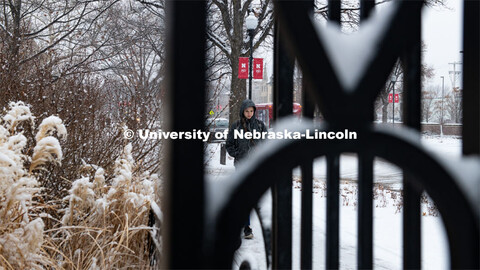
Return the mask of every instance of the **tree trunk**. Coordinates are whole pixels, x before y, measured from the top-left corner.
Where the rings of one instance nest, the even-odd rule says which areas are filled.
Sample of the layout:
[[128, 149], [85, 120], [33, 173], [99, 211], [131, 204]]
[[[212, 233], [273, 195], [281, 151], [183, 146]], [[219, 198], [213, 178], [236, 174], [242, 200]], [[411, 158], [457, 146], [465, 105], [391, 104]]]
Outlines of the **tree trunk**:
[[14, 56], [16, 61], [19, 53], [20, 46], [21, 32], [21, 4], [22, 4], [21, 0], [17, 0], [13, 5], [11, 4], [10, 8], [12, 12], [13, 28], [13, 36], [11, 39], [11, 48], [10, 46], [12, 56]]
[[388, 119], [388, 103], [383, 103], [382, 108], [382, 123], [387, 123]]
[[239, 118], [239, 112], [242, 101], [246, 99], [246, 79], [238, 79], [238, 56], [236, 59], [232, 59], [233, 66], [232, 69], [231, 87], [229, 103], [229, 119], [230, 125]]
[[231, 49], [230, 60], [232, 73], [231, 82], [231, 88], [229, 102], [229, 121], [231, 124], [239, 118], [239, 112], [242, 101], [246, 99], [246, 79], [238, 79], [238, 67], [239, 57], [242, 57], [242, 48], [244, 36], [244, 32], [242, 23], [243, 21], [242, 19], [244, 14], [240, 12], [241, 8], [241, 1], [234, 1], [233, 3], [234, 9], [238, 11], [233, 13], [233, 36], [231, 42]]
[[19, 57], [21, 41], [21, 0], [17, 0], [13, 2], [9, 2], [9, 6], [12, 17], [12, 25], [10, 31], [12, 35], [6, 35], [8, 46], [8, 54], [6, 57], [7, 62], [3, 70], [3, 75], [2, 82], [5, 89], [1, 89], [2, 93], [2, 97], [0, 102], [0, 106], [5, 107], [11, 101], [27, 101], [25, 98], [25, 91], [21, 91], [21, 77], [19, 63]]

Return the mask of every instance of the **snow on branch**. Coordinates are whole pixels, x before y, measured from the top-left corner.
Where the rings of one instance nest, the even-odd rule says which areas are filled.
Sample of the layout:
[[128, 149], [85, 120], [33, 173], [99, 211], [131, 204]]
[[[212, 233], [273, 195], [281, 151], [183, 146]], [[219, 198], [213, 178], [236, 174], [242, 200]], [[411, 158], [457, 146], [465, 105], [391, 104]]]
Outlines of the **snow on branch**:
[[231, 52], [229, 48], [228, 49], [224, 41], [222, 41], [220, 37], [212, 32], [211, 31], [207, 31], [207, 35], [208, 39], [224, 52], [227, 56], [230, 56]]

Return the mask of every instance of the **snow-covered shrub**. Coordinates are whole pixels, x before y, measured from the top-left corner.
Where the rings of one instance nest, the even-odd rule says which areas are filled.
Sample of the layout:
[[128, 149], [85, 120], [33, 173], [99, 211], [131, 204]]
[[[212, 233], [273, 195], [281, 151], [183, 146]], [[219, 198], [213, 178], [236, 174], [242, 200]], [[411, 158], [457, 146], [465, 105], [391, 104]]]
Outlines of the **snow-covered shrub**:
[[69, 202], [62, 219], [62, 225], [54, 237], [58, 239], [56, 249], [62, 252], [58, 254], [65, 268], [93, 269], [97, 267], [104, 269], [115, 269], [129, 267], [143, 269], [149, 266], [151, 258], [148, 243], [155, 243], [155, 247], [160, 247], [157, 229], [151, 227], [151, 219], [154, 215], [161, 222], [161, 210], [155, 202], [155, 184], [158, 180], [157, 175], [139, 171], [132, 157], [132, 146], [128, 143], [120, 157], [116, 160], [111, 185], [107, 185], [104, 170], [97, 166], [84, 164], [95, 170], [94, 178], [82, 177], [73, 182], [68, 196], [63, 199]]
[[[35, 118], [32, 114], [29, 107], [22, 102], [13, 102], [9, 104], [9, 109], [2, 119], [0, 126], [0, 259], [0, 269], [40, 269], [51, 263], [48, 254], [44, 253], [41, 248], [44, 241], [44, 223], [42, 219], [33, 215], [35, 204], [34, 198], [40, 190], [36, 176], [32, 171], [37, 170], [50, 163], [60, 163], [62, 155], [58, 139], [50, 136], [37, 140], [32, 157], [26, 155], [27, 137], [16, 129], [20, 125], [26, 125], [33, 129]], [[66, 129], [58, 118], [55, 127], [51, 130], [56, 130], [59, 135]], [[41, 128], [37, 135], [38, 139], [42, 136]]]
[[[57, 138], [65, 138], [67, 133], [61, 119], [53, 116], [44, 119], [38, 127], [38, 132], [34, 135], [34, 118], [28, 106], [21, 102], [10, 103], [9, 110], [0, 119], [0, 269], [99, 269], [136, 268], [145, 269], [151, 265], [152, 257], [161, 247], [161, 240], [158, 236], [162, 215], [160, 208], [155, 202], [159, 183], [157, 175], [147, 172], [135, 164], [132, 154], [132, 144], [125, 146], [122, 155], [116, 160], [113, 172], [107, 175], [104, 169], [98, 166], [83, 164], [83, 167], [94, 168], [94, 174], [82, 176], [73, 182], [67, 196], [60, 202], [39, 192], [45, 187], [39, 187], [40, 179], [52, 169], [54, 165], [61, 165], [63, 153]], [[60, 221], [45, 212], [62, 214]]]

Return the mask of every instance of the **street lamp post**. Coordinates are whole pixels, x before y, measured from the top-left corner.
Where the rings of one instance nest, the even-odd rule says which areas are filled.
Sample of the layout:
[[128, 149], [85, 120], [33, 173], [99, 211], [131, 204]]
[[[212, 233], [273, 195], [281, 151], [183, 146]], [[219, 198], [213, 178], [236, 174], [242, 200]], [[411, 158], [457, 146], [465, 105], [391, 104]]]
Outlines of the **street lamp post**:
[[443, 127], [444, 117], [443, 119], [444, 111], [444, 76], [441, 76], [442, 82], [442, 96], [441, 113], [441, 126], [440, 124], [441, 132], [441, 136], [443, 136]]
[[394, 128], [395, 118], [395, 89], [396, 77], [394, 74], [391, 79], [393, 91], [392, 99], [393, 103], [393, 109], [392, 124]]
[[252, 80], [253, 60], [253, 42], [254, 32], [258, 24], [258, 20], [257, 19], [251, 10], [250, 10], [248, 15], [246, 19], [246, 25], [248, 33], [250, 37], [250, 47], [249, 68], [249, 87], [248, 98], [252, 100]]

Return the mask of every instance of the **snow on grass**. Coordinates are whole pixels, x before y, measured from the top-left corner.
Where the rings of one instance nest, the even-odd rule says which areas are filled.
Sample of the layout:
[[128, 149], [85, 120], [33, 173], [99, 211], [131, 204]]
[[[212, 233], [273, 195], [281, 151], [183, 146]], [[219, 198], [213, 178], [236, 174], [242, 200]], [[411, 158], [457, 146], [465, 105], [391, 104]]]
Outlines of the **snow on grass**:
[[35, 145], [34, 151], [32, 157], [32, 162], [30, 168], [31, 172], [37, 169], [43, 165], [49, 163], [56, 163], [60, 165], [63, 155], [58, 139], [51, 136], [42, 138], [39, 142], [38, 140], [36, 147]]
[[37, 142], [44, 138], [48, 136], [56, 135], [61, 138], [63, 138], [67, 136], [67, 132], [62, 120], [59, 117], [55, 116], [49, 116], [42, 121], [38, 129], [38, 131], [35, 138]]
[[135, 172], [136, 165], [132, 156], [132, 145], [127, 143], [122, 154], [115, 162], [115, 167], [110, 187], [105, 182], [104, 169], [97, 166], [88, 166], [92, 168], [96, 168], [94, 178], [82, 177], [74, 181], [68, 195], [64, 200], [68, 201], [68, 206], [62, 220], [62, 226], [58, 231], [64, 237], [59, 243], [59, 254], [69, 254], [62, 262], [65, 268], [79, 267], [81, 269], [100, 267], [100, 269], [115, 269], [129, 267], [142, 269], [149, 265], [150, 256], [147, 244], [151, 236], [155, 237], [154, 241], [156, 248], [161, 248], [161, 240], [157, 232], [158, 228], [148, 227], [151, 205], [154, 214], [161, 223], [162, 219], [162, 212], [156, 202], [154, 183], [158, 180], [158, 176], [154, 174]]
[[429, 135], [423, 135], [422, 138], [422, 143], [425, 147], [431, 151], [436, 153], [441, 156], [446, 157], [460, 157], [462, 152], [461, 153], [462, 142], [461, 138], [456, 136], [451, 136]]
[[[33, 199], [40, 190], [36, 176], [25, 168], [25, 163], [31, 160], [36, 162], [36, 167], [41, 167], [50, 162], [57, 162], [60, 155], [51, 155], [52, 151], [44, 147], [38, 142], [34, 149], [34, 157], [32, 158], [26, 155], [27, 138], [22, 133], [18, 132], [16, 127], [23, 122], [33, 128], [34, 117], [31, 113], [29, 107], [22, 102], [10, 102], [8, 112], [2, 117], [3, 122], [0, 126], [0, 240], [0, 268], [29, 269], [37, 269], [44, 265], [48, 264], [49, 258], [41, 249], [44, 241], [44, 229], [45, 225], [42, 218], [33, 219]], [[53, 143], [57, 139], [53, 138], [48, 141]], [[39, 156], [43, 158], [35, 158]]]
[[2, 118], [5, 123], [5, 128], [10, 131], [12, 135], [15, 131], [17, 126], [22, 122], [26, 122], [34, 128], [34, 120], [35, 118], [32, 114], [29, 106], [24, 104], [21, 100], [17, 102], [10, 102], [8, 111]]

